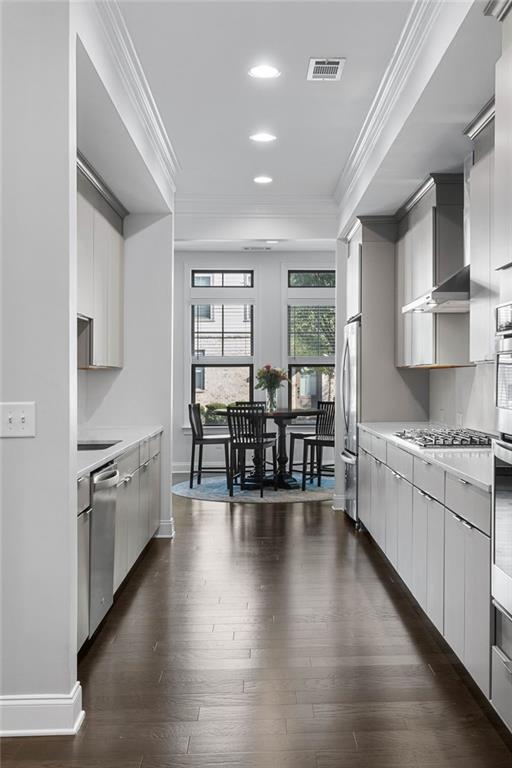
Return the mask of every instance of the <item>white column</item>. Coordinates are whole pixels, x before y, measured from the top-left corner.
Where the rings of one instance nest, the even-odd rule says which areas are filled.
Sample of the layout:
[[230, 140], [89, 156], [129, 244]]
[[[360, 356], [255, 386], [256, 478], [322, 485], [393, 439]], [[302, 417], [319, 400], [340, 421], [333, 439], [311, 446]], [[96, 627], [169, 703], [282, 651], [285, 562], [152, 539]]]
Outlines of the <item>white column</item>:
[[30, 3], [5, 2], [0, 6], [2, 87], [1, 102], [2, 136], [2, 256], [1, 335], [2, 350], [1, 401], [36, 401], [36, 437], [2, 439], [1, 540], [1, 659], [0, 726], [3, 734], [74, 733], [83, 717], [76, 667], [76, 208], [75, 41], [71, 38], [68, 2]]

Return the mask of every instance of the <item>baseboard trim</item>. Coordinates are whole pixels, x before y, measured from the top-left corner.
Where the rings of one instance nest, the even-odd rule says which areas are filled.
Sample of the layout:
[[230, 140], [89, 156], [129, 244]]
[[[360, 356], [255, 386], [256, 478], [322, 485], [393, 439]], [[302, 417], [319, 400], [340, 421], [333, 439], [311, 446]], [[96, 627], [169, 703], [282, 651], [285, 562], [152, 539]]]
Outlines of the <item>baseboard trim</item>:
[[16, 737], [62, 735], [73, 735], [78, 732], [86, 715], [82, 708], [82, 689], [78, 680], [69, 694], [62, 694], [46, 695], [42, 694], [26, 695], [0, 696], [0, 737]]
[[154, 533], [154, 538], [166, 538], [173, 539], [175, 536], [175, 532], [174, 519], [172, 518], [169, 520], [162, 520], [155, 534]]

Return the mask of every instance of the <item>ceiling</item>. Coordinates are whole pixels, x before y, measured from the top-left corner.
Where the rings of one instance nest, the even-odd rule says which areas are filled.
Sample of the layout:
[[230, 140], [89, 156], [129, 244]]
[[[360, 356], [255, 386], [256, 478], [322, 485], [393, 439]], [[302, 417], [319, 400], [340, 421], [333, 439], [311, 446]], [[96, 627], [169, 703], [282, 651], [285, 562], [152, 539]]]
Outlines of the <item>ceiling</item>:
[[[338, 178], [374, 96], [412, 4], [411, 0], [336, 2], [317, 0], [298, 2], [143, 2], [139, 0], [122, 3], [123, 14], [182, 170], [177, 179], [177, 199], [230, 197], [235, 196], [268, 200], [279, 196], [332, 198]], [[340, 82], [306, 82], [307, 63], [312, 56], [344, 56], [347, 60]], [[273, 81], [258, 81], [248, 76], [249, 67], [262, 62], [275, 64], [283, 74]], [[248, 140], [250, 134], [264, 129], [278, 136], [274, 144], [259, 146]], [[268, 173], [275, 181], [263, 189], [252, 182], [255, 175]]]

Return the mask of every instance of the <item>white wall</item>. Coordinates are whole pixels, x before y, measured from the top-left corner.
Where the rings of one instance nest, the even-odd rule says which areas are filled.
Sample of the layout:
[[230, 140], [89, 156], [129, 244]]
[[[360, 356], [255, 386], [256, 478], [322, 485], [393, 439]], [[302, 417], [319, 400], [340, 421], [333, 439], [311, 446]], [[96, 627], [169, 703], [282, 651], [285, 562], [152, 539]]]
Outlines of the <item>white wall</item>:
[[164, 427], [161, 455], [162, 483], [161, 535], [168, 526], [171, 515], [170, 479], [171, 473], [171, 357], [173, 289], [173, 227], [172, 216], [161, 217], [140, 214], [128, 216], [125, 221], [124, 365], [122, 369], [81, 371], [79, 377], [79, 406], [80, 428], [114, 426], [148, 426], [160, 424]]
[[[272, 251], [264, 253], [197, 253], [177, 251], [175, 257], [175, 304], [174, 365], [174, 405], [173, 470], [182, 471], [188, 468], [190, 460], [191, 443], [188, 423], [187, 406], [191, 399], [190, 362], [188, 351], [190, 344], [190, 310], [187, 293], [190, 277], [189, 268], [200, 268], [253, 269], [255, 284], [255, 369], [267, 363], [288, 369], [286, 325], [286, 269], [291, 268], [308, 269], [322, 268], [335, 269], [334, 252], [297, 253]], [[224, 466], [223, 448], [212, 447], [205, 450], [204, 460], [205, 466]], [[284, 385], [280, 391], [281, 405], [287, 405], [288, 390]], [[255, 399], [264, 400], [264, 392], [255, 389]]]
[[451, 425], [460, 425], [488, 432], [494, 432], [496, 428], [495, 421], [494, 392], [494, 363], [482, 363], [472, 367], [432, 370], [430, 374], [430, 420], [437, 421]]

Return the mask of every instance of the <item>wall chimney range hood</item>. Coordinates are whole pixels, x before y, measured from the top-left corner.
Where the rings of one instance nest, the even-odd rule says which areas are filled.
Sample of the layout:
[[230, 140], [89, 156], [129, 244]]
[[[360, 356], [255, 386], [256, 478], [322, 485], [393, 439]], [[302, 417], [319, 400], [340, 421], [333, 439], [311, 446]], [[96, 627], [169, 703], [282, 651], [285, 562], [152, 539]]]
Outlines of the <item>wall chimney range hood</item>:
[[402, 307], [402, 314], [414, 312], [439, 313], [469, 313], [470, 284], [470, 266], [466, 265], [460, 270], [448, 278], [438, 286], [433, 288], [424, 295]]

